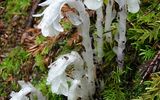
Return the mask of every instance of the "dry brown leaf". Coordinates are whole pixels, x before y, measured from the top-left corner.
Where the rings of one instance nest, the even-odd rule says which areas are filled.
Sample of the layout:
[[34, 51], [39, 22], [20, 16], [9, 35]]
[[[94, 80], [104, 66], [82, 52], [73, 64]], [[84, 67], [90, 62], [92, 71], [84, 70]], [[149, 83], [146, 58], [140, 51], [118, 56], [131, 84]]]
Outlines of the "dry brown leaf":
[[33, 57], [34, 56], [39, 53], [42, 52], [43, 48], [44, 50], [44, 45], [42, 44], [40, 45], [39, 46], [39, 47], [35, 49], [34, 50], [32, 53]]
[[14, 78], [11, 74], [8, 79], [7, 78], [6, 82], [11, 82], [15, 79]]
[[46, 56], [44, 59], [44, 63], [47, 67], [48, 66], [51, 60], [51, 57], [50, 56]]
[[80, 37], [78, 32], [76, 32], [76, 34], [75, 32], [67, 42], [68, 45], [71, 46], [76, 43], [79, 42], [80, 38], [78, 37]]
[[40, 34], [40, 29], [34, 28], [30, 28], [26, 30], [26, 32], [31, 33], [32, 33], [36, 36]]

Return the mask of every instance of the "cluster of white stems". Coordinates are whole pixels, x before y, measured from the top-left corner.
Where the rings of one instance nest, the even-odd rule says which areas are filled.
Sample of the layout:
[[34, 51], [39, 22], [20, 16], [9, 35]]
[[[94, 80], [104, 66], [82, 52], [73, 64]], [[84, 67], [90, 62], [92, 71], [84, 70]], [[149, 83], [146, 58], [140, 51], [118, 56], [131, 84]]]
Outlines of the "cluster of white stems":
[[[72, 11], [67, 12], [66, 16], [74, 26], [76, 26], [83, 39], [82, 43], [86, 50], [81, 53], [83, 54], [79, 54], [75, 51], [61, 56], [54, 62], [49, 66], [50, 70], [49, 71], [47, 80], [47, 84], [51, 85], [52, 92], [57, 94], [64, 95], [70, 100], [77, 100], [79, 97], [83, 100], [88, 100], [92, 99], [95, 92], [95, 85], [96, 73], [95, 66], [93, 60], [93, 54], [95, 50], [92, 49], [91, 44], [91, 39], [89, 34], [90, 26], [90, 21], [88, 13], [85, 9], [95, 10], [97, 17], [96, 25], [97, 31], [97, 38], [95, 38], [97, 45], [96, 50], [96, 58], [98, 62], [101, 62], [103, 55], [103, 38], [105, 34], [106, 38], [106, 41], [111, 42], [113, 41], [111, 30], [111, 25], [116, 16], [118, 21], [117, 28], [118, 26], [118, 34], [113, 38], [117, 41], [118, 45], [113, 48], [113, 49], [117, 56], [117, 60], [119, 68], [123, 67], [123, 62], [124, 54], [123, 52], [125, 48], [126, 38], [125, 36], [126, 32], [126, 26], [127, 10], [132, 13], [136, 13], [139, 9], [139, 0], [108, 0], [106, 7], [106, 15], [103, 15], [102, 8], [104, 4], [102, 0], [48, 0], [38, 5], [43, 6], [47, 6], [45, 10], [40, 14], [34, 15], [34, 17], [38, 17], [43, 16], [42, 20], [38, 26], [41, 30], [44, 36], [55, 36], [64, 31], [63, 27], [59, 23], [64, 16], [62, 14], [61, 9], [66, 3], [70, 7], [75, 9], [77, 12], [70, 12]], [[24, 89], [24, 87], [29, 85], [23, 85], [21, 91], [17, 93], [19, 97], [19, 99], [15, 93], [10, 94], [12, 96], [11, 100], [26, 100], [26, 94], [35, 91], [34, 88], [30, 88], [30, 90]], [[119, 6], [118, 11], [113, 7], [116, 2]], [[65, 70], [69, 68], [72, 69], [69, 73]], [[41, 94], [39, 100], [45, 99]], [[105, 23], [105, 27], [103, 29], [103, 23]], [[106, 34], [102, 33], [107, 32]], [[116, 15], [117, 12], [117, 16]]]

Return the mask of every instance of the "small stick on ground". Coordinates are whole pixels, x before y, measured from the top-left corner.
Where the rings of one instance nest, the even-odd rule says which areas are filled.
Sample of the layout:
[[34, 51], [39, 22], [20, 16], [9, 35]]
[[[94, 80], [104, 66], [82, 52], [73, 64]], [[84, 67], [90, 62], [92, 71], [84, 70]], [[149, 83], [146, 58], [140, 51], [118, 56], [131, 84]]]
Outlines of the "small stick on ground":
[[33, 17], [32, 15], [35, 14], [37, 8], [39, 3], [40, 3], [41, 0], [32, 0], [31, 4], [31, 8], [29, 14], [29, 16], [26, 24], [26, 28], [32, 27]]

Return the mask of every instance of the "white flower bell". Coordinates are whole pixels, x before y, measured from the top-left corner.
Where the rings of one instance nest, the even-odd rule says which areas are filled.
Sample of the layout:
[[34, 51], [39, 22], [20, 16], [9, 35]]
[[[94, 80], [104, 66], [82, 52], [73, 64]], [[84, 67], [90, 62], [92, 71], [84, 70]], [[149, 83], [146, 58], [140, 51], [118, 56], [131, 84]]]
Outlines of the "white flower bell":
[[63, 32], [64, 31], [62, 27], [59, 22], [60, 22], [60, 21], [63, 17], [61, 13], [61, 9], [62, 7], [66, 2], [66, 0], [58, 0], [56, 1], [48, 0], [38, 5], [43, 6], [50, 5], [41, 13], [43, 14], [38, 14], [33, 16], [35, 17], [39, 17], [43, 15], [43, 16], [42, 20], [38, 26], [38, 29], [39, 27], [42, 31], [42, 34], [45, 36], [54, 36], [59, 34], [59, 32]]
[[127, 0], [128, 10], [129, 12], [134, 13], [138, 12], [140, 8], [139, 3], [141, 2], [138, 0]]

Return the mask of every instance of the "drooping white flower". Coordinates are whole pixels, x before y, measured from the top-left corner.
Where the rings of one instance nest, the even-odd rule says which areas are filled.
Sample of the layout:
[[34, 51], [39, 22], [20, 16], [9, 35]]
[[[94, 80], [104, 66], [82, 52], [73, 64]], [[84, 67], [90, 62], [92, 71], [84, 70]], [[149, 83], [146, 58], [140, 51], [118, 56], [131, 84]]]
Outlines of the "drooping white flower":
[[103, 0], [84, 0], [84, 4], [86, 5], [88, 9], [95, 10], [100, 9], [98, 8], [102, 7], [103, 3]]
[[38, 14], [33, 16], [35, 17], [39, 17], [43, 15], [43, 16], [42, 20], [38, 26], [38, 29], [39, 27], [42, 31], [42, 34], [45, 36], [54, 36], [58, 34], [60, 33], [58, 32], [62, 32], [64, 31], [62, 27], [59, 22], [60, 22], [60, 21], [63, 17], [61, 13], [61, 9], [62, 7], [66, 2], [66, 0], [59, 0], [55, 1], [48, 0], [46, 1], [45, 2], [40, 4], [41, 6], [50, 5], [41, 13], [43, 14]]
[[[75, 70], [77, 73], [72, 73], [74, 74], [78, 74], [77, 69], [78, 70], [79, 68], [78, 67], [82, 68], [80, 69], [84, 68], [82, 67], [83, 65], [83, 61], [82, 59], [77, 52], [73, 51], [71, 53], [63, 55], [60, 57], [48, 67], [51, 69], [49, 71], [47, 80], [47, 84], [51, 84], [52, 90], [52, 92], [58, 94], [62, 94], [66, 96], [68, 96], [69, 88], [68, 84], [67, 82], [69, 81], [66, 75], [66, 72], [65, 72], [68, 66], [70, 65], [74, 65]], [[82, 77], [82, 74], [78, 75], [80, 76], [76, 75], [73, 75], [73, 78], [80, 79], [78, 78]], [[83, 72], [83, 70], [79, 70], [80, 71], [79, 73]], [[75, 67], [78, 66], [77, 68]]]
[[127, 0], [128, 10], [129, 12], [134, 13], [138, 12], [140, 8], [139, 3], [141, 2], [138, 0]]
[[[30, 99], [25, 95], [29, 95], [28, 94], [31, 93], [30, 95], [35, 94], [37, 95], [38, 100], [45, 100], [45, 98], [40, 91], [33, 87], [31, 83], [22, 81], [18, 81], [18, 82], [20, 85], [22, 89], [18, 92], [16, 92], [12, 91], [10, 95], [11, 97], [11, 99], [9, 100], [28, 100]], [[34, 98], [29, 98], [31, 99], [32, 99]]]
[[68, 88], [67, 79], [65, 73], [65, 71], [68, 66], [69, 65], [73, 63], [76, 59], [77, 58], [73, 55], [71, 54], [67, 54], [62, 56], [49, 66], [50, 70], [49, 71], [47, 80], [47, 84], [51, 84], [52, 90], [52, 92], [58, 94], [62, 94], [66, 96], [68, 96]]

